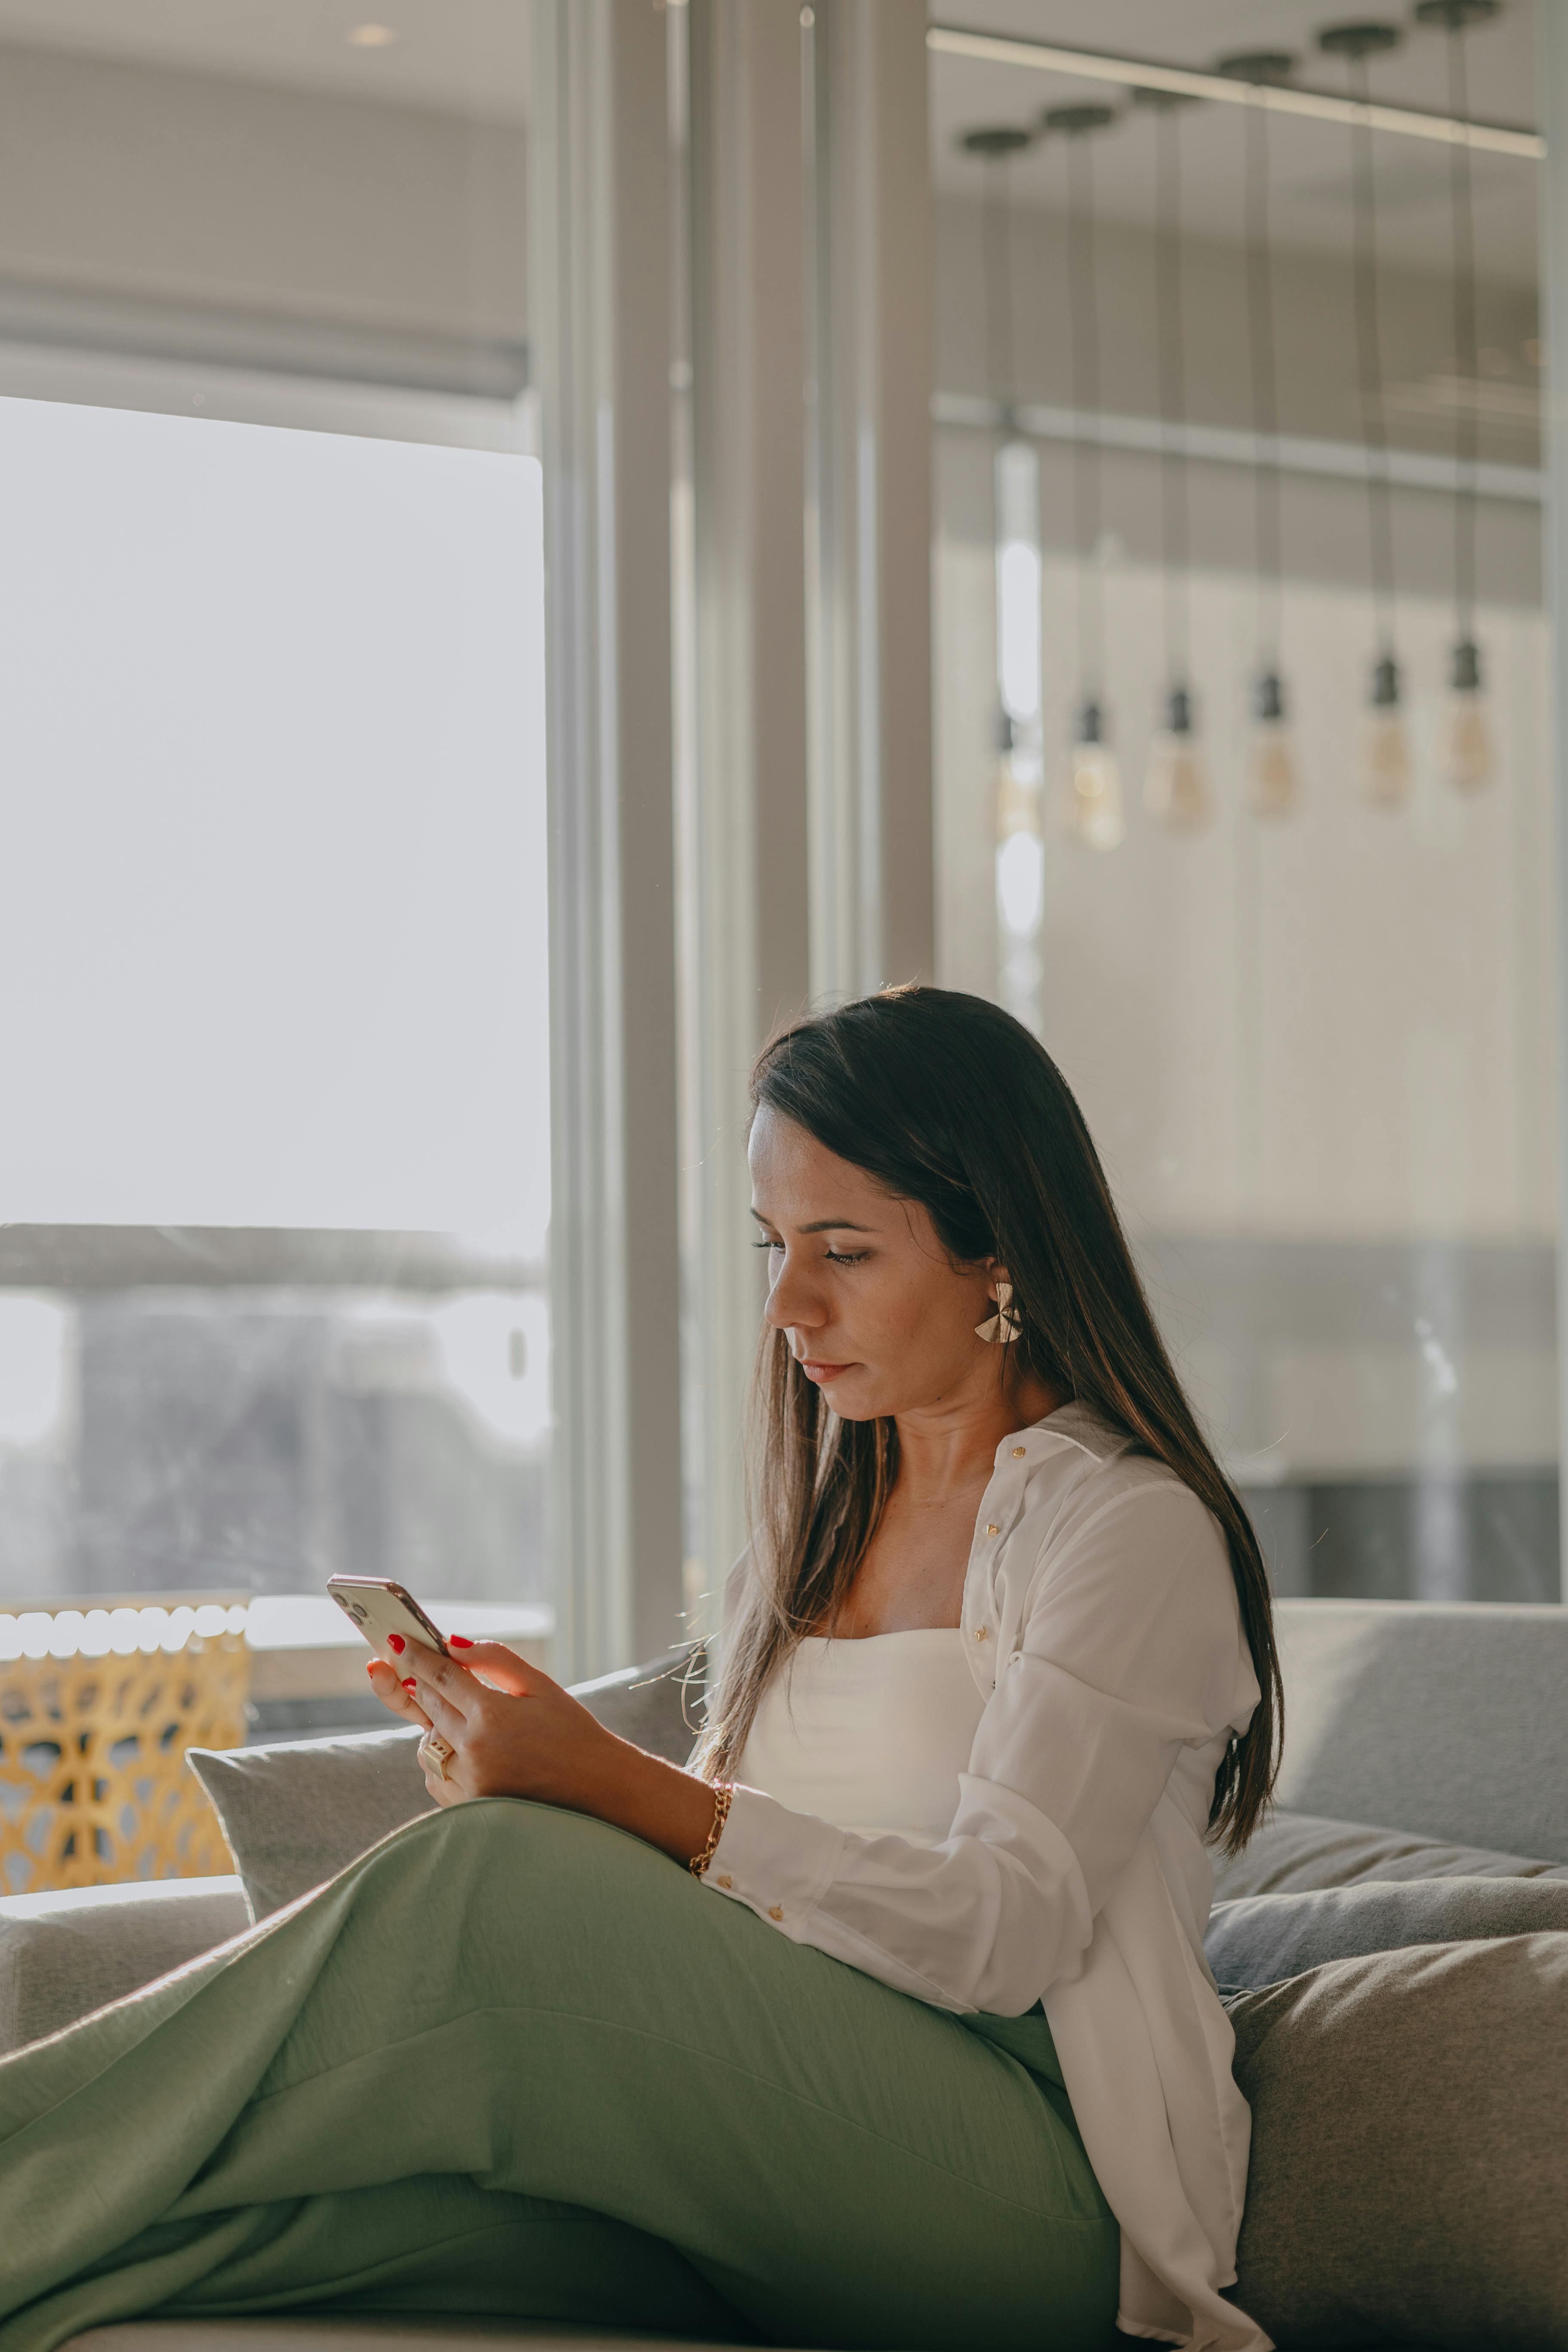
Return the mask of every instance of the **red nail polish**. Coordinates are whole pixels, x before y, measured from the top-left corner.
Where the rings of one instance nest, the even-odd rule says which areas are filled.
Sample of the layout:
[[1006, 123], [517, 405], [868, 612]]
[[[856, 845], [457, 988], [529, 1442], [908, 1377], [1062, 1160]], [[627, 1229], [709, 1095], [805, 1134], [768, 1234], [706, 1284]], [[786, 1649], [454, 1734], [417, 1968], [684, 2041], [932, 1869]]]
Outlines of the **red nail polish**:
[[405, 1678], [403, 1683], [403, 1688], [411, 1694], [415, 1693], [417, 1687], [416, 1681], [413, 1678]]
[[476, 1645], [469, 1638], [456, 1634], [448, 1636], [449, 1647], [460, 1649], [467, 1649]]
[[388, 1646], [393, 1650], [395, 1654], [401, 1654], [405, 1647], [405, 1637], [396, 1633], [393, 1633], [388, 1635]]
[[366, 1669], [367, 1674], [374, 1679], [374, 1666], [377, 1662], [373, 1660], [367, 1663]]

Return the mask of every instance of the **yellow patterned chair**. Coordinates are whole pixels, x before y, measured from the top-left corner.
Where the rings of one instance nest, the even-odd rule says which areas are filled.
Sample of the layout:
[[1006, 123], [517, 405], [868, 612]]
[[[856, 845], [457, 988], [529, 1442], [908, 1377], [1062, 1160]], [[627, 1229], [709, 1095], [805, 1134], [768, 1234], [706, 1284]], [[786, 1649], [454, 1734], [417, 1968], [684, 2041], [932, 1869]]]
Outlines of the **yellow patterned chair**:
[[195, 1877], [228, 1871], [229, 1860], [216, 1817], [184, 1759], [191, 1746], [227, 1748], [244, 1743], [249, 1670], [242, 1596], [192, 1594], [0, 1605], [0, 1895], [29, 1895], [138, 1880]]

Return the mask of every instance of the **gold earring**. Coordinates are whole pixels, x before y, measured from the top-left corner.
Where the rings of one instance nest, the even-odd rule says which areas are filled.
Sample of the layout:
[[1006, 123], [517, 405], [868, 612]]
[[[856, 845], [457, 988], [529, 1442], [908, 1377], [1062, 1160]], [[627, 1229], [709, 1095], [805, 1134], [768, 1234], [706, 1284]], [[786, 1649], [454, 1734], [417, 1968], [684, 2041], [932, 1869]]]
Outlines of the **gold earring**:
[[1005, 1344], [1015, 1341], [1021, 1336], [1021, 1323], [1018, 1313], [1012, 1306], [1013, 1286], [1005, 1280], [999, 1280], [995, 1286], [996, 1314], [975, 1327], [976, 1336], [987, 1342]]

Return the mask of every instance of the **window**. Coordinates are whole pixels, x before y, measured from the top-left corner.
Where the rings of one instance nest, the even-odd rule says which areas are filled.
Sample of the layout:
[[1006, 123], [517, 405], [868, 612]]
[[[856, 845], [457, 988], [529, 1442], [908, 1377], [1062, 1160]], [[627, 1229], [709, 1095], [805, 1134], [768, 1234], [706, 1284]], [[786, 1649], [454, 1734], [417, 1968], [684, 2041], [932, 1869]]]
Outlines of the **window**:
[[524, 374], [525, 10], [462, 2], [373, 26], [290, 4], [258, 11], [0, 11], [0, 111], [17, 177], [0, 221], [0, 434], [13, 492], [4, 579], [11, 720], [0, 952], [7, 1003], [0, 1216], [0, 1590], [13, 1601], [139, 1593], [316, 1594], [332, 1569], [395, 1575], [426, 1598], [516, 1610], [537, 1639], [550, 1622], [543, 1523], [549, 1445], [549, 1149], [540, 478]]

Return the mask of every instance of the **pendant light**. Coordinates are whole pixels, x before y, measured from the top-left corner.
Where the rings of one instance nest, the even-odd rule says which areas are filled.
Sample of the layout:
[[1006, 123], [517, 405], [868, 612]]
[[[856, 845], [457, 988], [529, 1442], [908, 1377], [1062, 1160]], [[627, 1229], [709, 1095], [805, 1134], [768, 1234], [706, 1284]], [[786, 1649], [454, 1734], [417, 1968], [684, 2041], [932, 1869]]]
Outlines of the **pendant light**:
[[994, 468], [998, 757], [994, 797], [994, 876], [999, 992], [1005, 1008], [1032, 1030], [1038, 1030], [1041, 963], [1037, 944], [1044, 910], [1043, 741], [1041, 695], [1041, 565], [1038, 452], [1017, 433], [1010, 171], [1012, 160], [1032, 143], [1029, 131], [1004, 124], [964, 133], [960, 145], [984, 163], [982, 213], [982, 277], [988, 383], [999, 419]]
[[1364, 718], [1359, 770], [1362, 793], [1374, 805], [1394, 808], [1408, 798], [1412, 769], [1394, 628], [1394, 575], [1392, 531], [1392, 503], [1384, 411], [1378, 302], [1375, 199], [1368, 60], [1396, 47], [1402, 37], [1398, 26], [1383, 23], [1352, 23], [1326, 28], [1317, 37], [1322, 51], [1345, 58], [1352, 93], [1360, 110], [1351, 130], [1354, 233], [1354, 321], [1363, 436], [1365, 450], [1370, 566], [1378, 648], [1373, 667], [1372, 697]]
[[1246, 110], [1246, 278], [1254, 457], [1255, 572], [1258, 604], [1258, 647], [1245, 773], [1247, 800], [1254, 814], [1267, 819], [1282, 819], [1294, 812], [1300, 794], [1299, 771], [1281, 666], [1283, 583], [1277, 361], [1269, 214], [1270, 183], [1268, 110], [1262, 93], [1289, 80], [1296, 61], [1289, 52], [1270, 50], [1237, 54], [1219, 60], [1218, 73], [1252, 85], [1252, 101]]
[[1086, 846], [1105, 851], [1120, 846], [1125, 833], [1120, 770], [1110, 742], [1103, 679], [1104, 639], [1100, 467], [1099, 443], [1090, 437], [1100, 407], [1100, 362], [1092, 137], [1116, 121], [1112, 108], [1086, 104], [1050, 110], [1041, 118], [1047, 132], [1066, 136], [1068, 160], [1068, 259], [1074, 405], [1078, 427], [1073, 448], [1073, 493], [1079, 615], [1079, 699], [1068, 774], [1067, 821], [1073, 836]]
[[[1474, 635], [1478, 416], [1466, 390], [1476, 382], [1478, 368], [1473, 205], [1468, 138], [1459, 135], [1450, 145], [1452, 265], [1456, 372], [1461, 387], [1455, 404], [1455, 639], [1450, 654], [1447, 698], [1439, 736], [1437, 767], [1445, 782], [1465, 793], [1483, 789], [1492, 781], [1493, 764], [1486, 713], [1481, 655]], [[1468, 27], [1497, 16], [1502, 0], [1420, 0], [1415, 13], [1419, 24], [1442, 27], [1447, 34], [1449, 114], [1468, 130], [1470, 120], [1465, 37]]]
[[1194, 728], [1190, 674], [1189, 499], [1184, 433], [1186, 418], [1184, 318], [1180, 112], [1187, 101], [1169, 92], [1135, 89], [1134, 100], [1154, 113], [1156, 143], [1155, 312], [1161, 420], [1162, 556], [1165, 681], [1163, 722], [1152, 735], [1142, 802], [1149, 814], [1173, 832], [1189, 832], [1201, 828], [1211, 815], [1208, 782]]

